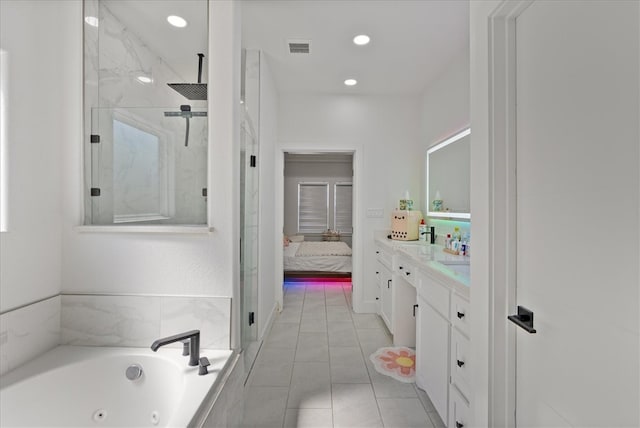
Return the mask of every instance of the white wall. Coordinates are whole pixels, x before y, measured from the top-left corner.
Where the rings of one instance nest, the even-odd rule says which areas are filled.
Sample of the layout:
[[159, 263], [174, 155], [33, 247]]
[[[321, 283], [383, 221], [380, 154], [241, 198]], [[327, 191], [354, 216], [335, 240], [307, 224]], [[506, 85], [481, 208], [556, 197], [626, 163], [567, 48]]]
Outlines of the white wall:
[[32, 1], [0, 1], [1, 27], [1, 48], [7, 51], [8, 67], [8, 88], [8, 103], [9, 209], [9, 231], [1, 234], [0, 312], [59, 293], [61, 286], [61, 228], [62, 202], [61, 198], [62, 144], [70, 135], [76, 111], [62, 107], [77, 104], [77, 81], [82, 78], [77, 63], [68, 60], [69, 52], [59, 47], [74, 44], [77, 33], [73, 29], [76, 7], [71, 3], [55, 3]]
[[[278, 127], [279, 135], [279, 147], [275, 156], [283, 157], [282, 151], [324, 150], [337, 152], [355, 150], [354, 165], [354, 222], [356, 227], [353, 244], [354, 252], [354, 273], [362, 267], [360, 283], [354, 282], [354, 306], [356, 311], [375, 312], [376, 283], [373, 252], [368, 250], [373, 246], [374, 231], [390, 228], [390, 211], [395, 207], [406, 189], [413, 195], [418, 195], [421, 188], [422, 159], [415, 153], [420, 153], [418, 128], [420, 107], [419, 97], [399, 96], [300, 95], [280, 94]], [[383, 218], [369, 218], [365, 216], [367, 208], [383, 208], [384, 212]], [[280, 177], [276, 184], [283, 186], [282, 173], [276, 170], [276, 175]], [[359, 267], [357, 251], [362, 251]], [[277, 207], [281, 217], [283, 207]], [[282, 217], [277, 220], [282, 227]], [[277, 204], [283, 201], [276, 199]]]
[[[438, 78], [433, 81], [425, 91], [422, 98], [420, 128], [420, 137], [421, 156], [424, 163], [426, 159], [426, 152], [429, 147], [451, 136], [457, 132], [469, 126], [470, 122], [470, 70], [469, 45], [459, 52], [451, 63]], [[444, 244], [444, 240], [447, 234], [453, 232], [454, 227], [459, 227], [462, 233], [469, 232], [470, 228], [469, 222], [465, 222], [442, 220], [429, 220], [428, 224], [436, 227], [437, 243]], [[417, 207], [425, 212], [427, 208], [424, 199], [426, 192], [426, 182], [425, 169], [423, 164], [422, 170], [421, 193], [423, 204]], [[473, 145], [473, 133], [470, 140]]]
[[260, 52], [260, 92], [259, 155], [258, 163], [259, 173], [259, 191], [260, 197], [259, 240], [258, 318], [259, 338], [263, 337], [274, 312], [276, 303], [276, 280], [274, 246], [280, 235], [276, 230], [275, 219], [274, 193], [275, 183], [275, 149], [277, 142], [278, 105], [278, 95], [268, 62], [264, 54]]
[[[7, 75], [0, 76], [8, 81], [7, 113], [9, 181], [8, 196], [9, 230], [0, 234], [0, 312], [5, 312], [0, 319], [0, 373], [4, 373], [56, 345], [59, 341], [60, 299], [56, 297], [31, 305], [35, 301], [57, 295], [62, 287], [61, 226], [62, 218], [61, 179], [63, 170], [61, 149], [64, 141], [76, 137], [78, 111], [67, 106], [80, 106], [78, 82], [82, 80], [81, 69], [70, 51], [59, 47], [75, 45], [78, 34], [77, 28], [73, 24], [82, 16], [77, 2], [6, 1], [0, 1], [0, 47], [8, 53], [2, 58], [8, 60]], [[12, 310], [23, 305], [30, 305], [20, 309]]]

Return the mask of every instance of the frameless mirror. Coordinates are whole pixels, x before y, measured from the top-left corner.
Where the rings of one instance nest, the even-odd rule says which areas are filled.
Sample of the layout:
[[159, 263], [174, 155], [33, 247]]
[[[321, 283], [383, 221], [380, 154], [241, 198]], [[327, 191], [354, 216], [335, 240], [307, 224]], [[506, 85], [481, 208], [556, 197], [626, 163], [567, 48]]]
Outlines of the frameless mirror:
[[436, 144], [427, 150], [426, 163], [426, 197], [427, 205], [426, 210], [428, 217], [470, 219], [470, 129], [468, 128]]
[[206, 74], [208, 45], [208, 0], [84, 0], [84, 122], [86, 187], [85, 224], [118, 224], [122, 225], [165, 224], [201, 225], [207, 222], [207, 85], [201, 81]]

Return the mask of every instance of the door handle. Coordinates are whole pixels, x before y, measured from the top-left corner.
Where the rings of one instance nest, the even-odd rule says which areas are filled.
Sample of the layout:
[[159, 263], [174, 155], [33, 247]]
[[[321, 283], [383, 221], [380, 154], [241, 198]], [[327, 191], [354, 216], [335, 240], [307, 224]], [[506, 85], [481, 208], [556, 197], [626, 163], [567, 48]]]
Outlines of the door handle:
[[419, 306], [418, 304], [414, 304], [413, 307], [413, 315], [415, 318], [416, 314], [416, 308], [420, 307]]
[[390, 284], [392, 280], [390, 278], [388, 281], [388, 288], [390, 288]]
[[537, 333], [533, 325], [534, 317], [534, 313], [526, 308], [522, 306], [517, 306], [517, 314], [508, 316], [508, 320], [509, 320], [525, 330], [531, 334]]

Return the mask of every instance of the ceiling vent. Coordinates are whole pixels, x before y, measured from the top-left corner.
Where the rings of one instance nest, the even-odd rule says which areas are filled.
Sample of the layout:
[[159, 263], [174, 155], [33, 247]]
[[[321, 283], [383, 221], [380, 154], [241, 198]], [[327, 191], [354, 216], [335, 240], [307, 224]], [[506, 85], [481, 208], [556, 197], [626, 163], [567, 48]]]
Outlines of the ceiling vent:
[[310, 54], [310, 40], [290, 40], [287, 42], [290, 55], [291, 54]]

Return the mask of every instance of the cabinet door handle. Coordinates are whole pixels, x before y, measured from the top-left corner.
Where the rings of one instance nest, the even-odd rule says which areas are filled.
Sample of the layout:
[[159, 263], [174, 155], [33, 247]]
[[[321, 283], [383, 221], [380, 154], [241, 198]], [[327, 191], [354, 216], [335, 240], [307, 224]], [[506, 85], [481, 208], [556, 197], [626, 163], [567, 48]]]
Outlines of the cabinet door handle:
[[465, 316], [465, 313], [459, 312], [457, 312], [457, 316], [460, 320], [461, 319]]
[[379, 254], [381, 252], [377, 251], [376, 250], [376, 254]]
[[399, 266], [399, 270], [403, 270], [403, 266]]
[[388, 281], [388, 288], [390, 288], [390, 284], [392, 280], [390, 278]]
[[410, 272], [408, 272], [404, 273], [408, 276], [410, 275]]
[[379, 274], [379, 271], [376, 271], [376, 275]]
[[420, 307], [419, 306], [418, 304], [414, 304], [413, 307], [413, 315], [415, 318], [416, 314], [416, 308]]
[[455, 423], [456, 428], [463, 428], [464, 426], [465, 425], [457, 421]]
[[457, 360], [457, 364], [459, 368], [460, 367], [464, 366], [465, 362], [460, 360]]

